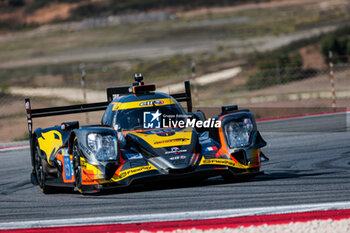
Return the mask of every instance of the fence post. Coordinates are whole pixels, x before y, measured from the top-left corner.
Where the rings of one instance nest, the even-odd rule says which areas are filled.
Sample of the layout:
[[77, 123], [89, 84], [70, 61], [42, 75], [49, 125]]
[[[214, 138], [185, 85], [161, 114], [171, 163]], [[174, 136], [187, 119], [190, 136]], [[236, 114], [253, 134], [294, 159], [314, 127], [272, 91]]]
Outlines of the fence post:
[[332, 94], [332, 105], [333, 111], [336, 111], [336, 96], [335, 92], [334, 75], [334, 70], [333, 55], [332, 51], [329, 51], [329, 59], [330, 75], [331, 92]]
[[[81, 86], [83, 94], [83, 100], [85, 104], [87, 103], [86, 88], [86, 73], [84, 69], [84, 65], [81, 65]], [[87, 111], [86, 114], [86, 123], [89, 124], [89, 117]]]
[[192, 75], [192, 79], [194, 87], [194, 104], [195, 106], [199, 106], [198, 88], [197, 86], [196, 77], [195, 65], [195, 61], [192, 61], [191, 66]]

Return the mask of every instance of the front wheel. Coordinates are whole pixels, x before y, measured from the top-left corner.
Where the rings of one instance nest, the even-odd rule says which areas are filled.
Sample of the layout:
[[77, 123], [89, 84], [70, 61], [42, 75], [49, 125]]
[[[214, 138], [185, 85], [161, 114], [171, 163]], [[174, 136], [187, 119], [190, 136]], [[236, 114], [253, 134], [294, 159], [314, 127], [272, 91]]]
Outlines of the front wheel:
[[78, 146], [77, 140], [75, 140], [73, 146], [73, 166], [75, 181], [75, 185], [79, 192], [82, 193], [82, 184], [81, 173], [80, 156], [80, 152]]

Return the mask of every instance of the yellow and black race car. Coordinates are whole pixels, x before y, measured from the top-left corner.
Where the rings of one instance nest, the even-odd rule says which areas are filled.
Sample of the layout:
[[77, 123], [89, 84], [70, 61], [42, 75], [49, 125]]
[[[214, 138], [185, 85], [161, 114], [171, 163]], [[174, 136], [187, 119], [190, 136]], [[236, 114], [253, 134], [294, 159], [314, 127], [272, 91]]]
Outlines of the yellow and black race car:
[[[220, 175], [225, 179], [232, 180], [242, 175], [253, 177], [260, 173], [261, 160], [265, 158], [260, 149], [266, 145], [257, 129], [253, 114], [248, 110], [238, 110], [236, 105], [222, 106], [222, 111], [220, 115], [207, 119], [201, 111], [192, 112], [191, 94], [189, 81], [185, 81], [185, 93], [169, 95], [163, 93], [155, 92], [155, 85], [144, 85], [142, 76], [135, 74], [135, 81], [132, 86], [112, 87], [107, 89], [107, 102], [38, 109], [31, 109], [30, 100], [25, 100], [30, 141], [32, 166], [31, 179], [32, 183], [38, 185], [45, 194], [65, 188], [76, 189], [82, 193], [94, 193], [106, 189], [128, 186], [135, 182], [149, 182], [166, 179], [178, 179], [191, 177], [206, 178]], [[32, 118], [105, 110], [100, 125], [80, 126], [78, 121], [74, 122], [64, 122], [59, 126], [32, 131]], [[187, 114], [178, 102], [187, 102]]]

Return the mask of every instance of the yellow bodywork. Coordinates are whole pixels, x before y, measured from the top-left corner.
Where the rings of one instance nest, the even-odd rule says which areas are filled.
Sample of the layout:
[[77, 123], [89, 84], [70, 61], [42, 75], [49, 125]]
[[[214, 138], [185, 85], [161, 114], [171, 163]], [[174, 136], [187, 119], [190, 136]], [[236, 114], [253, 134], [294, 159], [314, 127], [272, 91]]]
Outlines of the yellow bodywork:
[[150, 171], [153, 170], [157, 170], [157, 168], [152, 165], [153, 164], [148, 163], [148, 166], [144, 166], [128, 169], [120, 172], [118, 176], [113, 176], [111, 180], [112, 182], [116, 182], [126, 178], [130, 176], [144, 172]]
[[219, 158], [211, 159], [205, 159], [203, 156], [202, 158], [199, 165], [222, 165], [236, 168], [241, 169], [248, 169], [254, 167], [255, 164], [257, 159], [257, 154], [261, 151], [258, 149], [253, 149], [251, 153], [251, 162], [247, 164], [249, 165], [244, 165], [239, 163], [235, 163], [233, 160], [229, 159], [223, 159]]
[[131, 134], [136, 135], [144, 140], [150, 145], [154, 148], [168, 147], [172, 146], [176, 146], [189, 145], [191, 142], [192, 132], [193, 132], [192, 128], [187, 128], [185, 129], [177, 132], [173, 135], [169, 136], [166, 137], [155, 134], [137, 133], [138, 132], [130, 133]]
[[118, 175], [115, 174], [110, 180], [108, 180], [102, 179], [102, 174], [98, 167], [94, 165], [87, 163], [86, 162], [84, 158], [80, 159], [81, 164], [81, 168], [87, 171], [90, 171], [87, 173], [92, 174], [90, 173], [94, 174], [94, 177], [90, 177], [92, 178], [99, 181], [97, 182], [101, 184], [103, 183], [107, 183], [116, 182], [124, 179], [130, 176], [144, 172], [150, 171], [152, 170], [156, 170], [158, 169], [151, 164], [149, 162], [148, 165], [134, 168], [132, 168], [120, 171]]
[[174, 100], [169, 98], [164, 98], [166, 99], [155, 99], [138, 101], [122, 103], [123, 102], [117, 102], [113, 103], [113, 107], [112, 111], [122, 110], [127, 109], [139, 108], [146, 107], [151, 107], [155, 101], [161, 101], [162, 103], [155, 104], [156, 106], [160, 106], [176, 104]]
[[49, 164], [52, 165], [50, 162], [50, 158], [51, 154], [55, 154], [62, 145], [63, 144], [62, 140], [62, 136], [60, 132], [56, 130], [53, 130], [45, 133], [41, 133], [41, 137], [39, 137], [37, 138], [39, 145], [40, 149], [46, 154], [46, 159]]

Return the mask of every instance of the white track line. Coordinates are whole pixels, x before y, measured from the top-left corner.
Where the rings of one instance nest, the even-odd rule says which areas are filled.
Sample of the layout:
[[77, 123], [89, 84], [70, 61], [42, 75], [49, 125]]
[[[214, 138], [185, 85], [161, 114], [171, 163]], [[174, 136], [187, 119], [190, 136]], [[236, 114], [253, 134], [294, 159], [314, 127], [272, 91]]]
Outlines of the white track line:
[[36, 228], [41, 227], [67, 226], [88, 225], [92, 225], [115, 224], [119, 223], [124, 224], [129, 223], [152, 222], [158, 222], [182, 220], [190, 220], [209, 219], [224, 218], [244, 216], [261, 215], [292, 213], [339, 209], [350, 209], [350, 202], [335, 202], [333, 203], [303, 204], [299, 205], [291, 205], [267, 207], [233, 209], [213, 210], [203, 211], [193, 211], [169, 213], [135, 215], [115, 216], [98, 217], [88, 218], [62, 219], [44, 220], [30, 221], [14, 222], [0, 223], [0, 229]]

